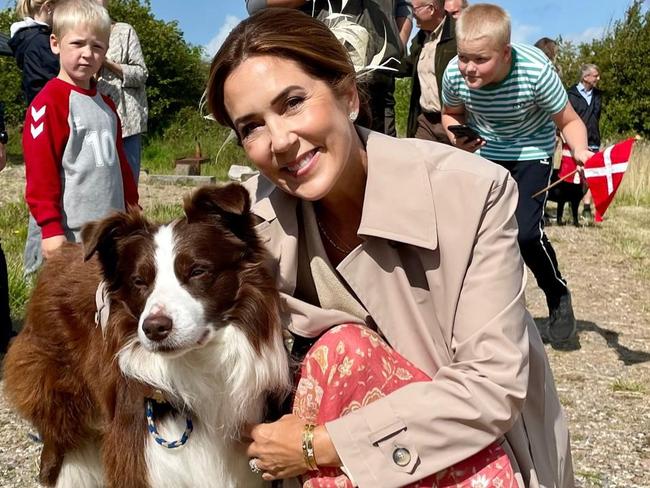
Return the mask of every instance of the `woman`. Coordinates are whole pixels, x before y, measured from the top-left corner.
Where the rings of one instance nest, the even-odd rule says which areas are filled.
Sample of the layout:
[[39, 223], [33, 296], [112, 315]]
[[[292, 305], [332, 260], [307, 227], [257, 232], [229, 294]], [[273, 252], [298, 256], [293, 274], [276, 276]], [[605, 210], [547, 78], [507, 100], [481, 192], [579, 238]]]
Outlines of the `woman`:
[[[398, 356], [406, 358], [432, 381], [416, 381], [336, 418], [311, 425], [297, 415], [286, 415], [278, 421], [251, 427], [248, 451], [252, 470], [260, 470], [266, 481], [317, 472], [314, 468], [343, 467], [358, 486], [405, 486], [439, 473], [497, 443], [508, 452], [519, 486], [573, 486], [568, 434], [541, 340], [524, 304], [525, 277], [516, 239], [516, 186], [505, 170], [474, 155], [425, 141], [399, 140], [354, 125], [361, 106], [353, 68], [344, 49], [322, 24], [295, 10], [267, 9], [243, 21], [230, 34], [213, 60], [207, 96], [215, 119], [235, 130], [249, 159], [263, 175], [251, 182], [252, 210], [261, 220], [257, 230], [267, 243], [284, 297], [287, 327], [294, 336], [294, 354], [305, 339], [320, 337], [332, 346], [315, 358], [313, 347], [302, 370], [303, 376], [315, 367], [340, 375], [321, 378], [311, 398], [312, 410], [328, 409], [328, 390], [358, 388], [360, 381], [345, 383], [351, 357], [338, 357], [337, 324], [360, 323], [382, 334]], [[341, 362], [331, 369], [329, 360]]]
[[[131, 25], [121, 22], [114, 22], [112, 26], [107, 55], [98, 77], [98, 88], [100, 92], [110, 97], [115, 103], [121, 122], [124, 148], [137, 185], [139, 177], [141, 162], [141, 135], [147, 131], [148, 109], [145, 84], [148, 76], [148, 72], [137, 34]], [[97, 0], [97, 3], [107, 8], [110, 0]]]

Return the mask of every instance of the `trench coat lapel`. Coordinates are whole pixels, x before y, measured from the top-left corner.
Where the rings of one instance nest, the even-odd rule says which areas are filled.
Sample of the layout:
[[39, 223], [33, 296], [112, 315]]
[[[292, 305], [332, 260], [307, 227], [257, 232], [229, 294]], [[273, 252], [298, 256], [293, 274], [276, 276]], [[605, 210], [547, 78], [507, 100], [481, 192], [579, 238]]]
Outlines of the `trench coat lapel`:
[[[414, 161], [422, 159], [417, 155], [395, 154], [394, 139], [360, 128], [358, 132], [366, 144], [369, 164], [364, 204], [359, 233], [365, 239], [360, 249], [352, 253], [339, 264], [338, 270], [359, 298], [392, 346], [432, 376], [440, 366], [450, 362], [451, 356], [440, 325], [429, 323], [437, 320], [436, 311], [423, 275], [419, 286], [414, 287], [403, 260], [404, 252], [413, 256], [421, 250], [435, 251], [437, 247], [436, 217], [429, 175], [424, 164], [417, 165], [415, 171], [404, 172], [399, 162], [412, 157]], [[426, 252], [417, 259], [428, 260], [431, 270], [437, 265], [437, 252]], [[428, 324], [422, 318], [427, 316]]]

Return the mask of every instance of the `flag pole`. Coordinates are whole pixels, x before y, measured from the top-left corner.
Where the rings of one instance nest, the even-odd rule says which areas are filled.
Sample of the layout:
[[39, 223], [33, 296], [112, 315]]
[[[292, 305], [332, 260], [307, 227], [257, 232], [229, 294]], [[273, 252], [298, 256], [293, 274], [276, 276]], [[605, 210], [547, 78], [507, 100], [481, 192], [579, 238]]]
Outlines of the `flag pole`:
[[574, 175], [575, 173], [579, 171], [579, 167], [575, 169], [561, 178], [532, 195], [531, 198], [534, 198], [538, 196], [552, 188], [562, 182]]

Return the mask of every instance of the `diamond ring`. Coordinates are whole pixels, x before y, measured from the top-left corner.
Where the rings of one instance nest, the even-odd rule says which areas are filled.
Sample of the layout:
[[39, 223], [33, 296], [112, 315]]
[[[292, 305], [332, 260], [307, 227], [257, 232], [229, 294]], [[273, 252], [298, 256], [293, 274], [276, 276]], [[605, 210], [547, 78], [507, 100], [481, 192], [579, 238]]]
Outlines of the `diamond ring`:
[[258, 474], [262, 472], [262, 470], [257, 464], [258, 459], [257, 458], [253, 458], [249, 460], [249, 466], [252, 472]]

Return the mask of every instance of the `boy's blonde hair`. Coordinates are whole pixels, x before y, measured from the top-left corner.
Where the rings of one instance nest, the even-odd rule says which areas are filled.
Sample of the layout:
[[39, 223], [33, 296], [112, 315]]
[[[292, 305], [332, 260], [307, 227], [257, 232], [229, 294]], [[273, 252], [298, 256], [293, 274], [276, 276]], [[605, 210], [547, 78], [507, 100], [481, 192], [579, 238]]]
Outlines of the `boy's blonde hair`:
[[473, 40], [484, 39], [491, 41], [492, 45], [497, 48], [504, 47], [510, 44], [511, 34], [511, 24], [510, 17], [504, 9], [494, 4], [481, 3], [467, 6], [461, 14], [456, 23], [456, 37], [458, 42], [473, 41]]
[[34, 17], [41, 9], [44, 5], [48, 3], [54, 6], [57, 2], [57, 0], [17, 0], [16, 5], [16, 12], [18, 16], [22, 18], [29, 17]]
[[86, 26], [95, 34], [103, 37], [108, 41], [110, 36], [111, 24], [111, 20], [106, 9], [92, 0], [62, 0], [58, 3], [54, 12], [52, 30], [57, 39], [61, 40], [66, 33], [77, 26], [82, 25]]

